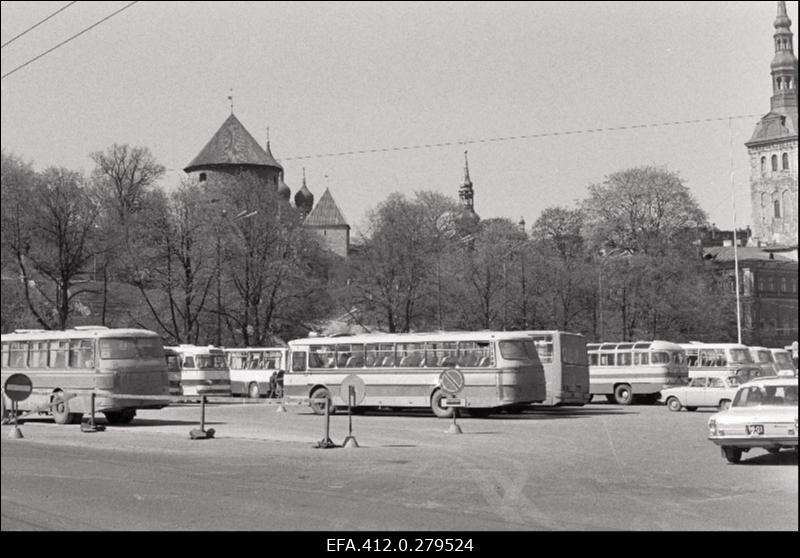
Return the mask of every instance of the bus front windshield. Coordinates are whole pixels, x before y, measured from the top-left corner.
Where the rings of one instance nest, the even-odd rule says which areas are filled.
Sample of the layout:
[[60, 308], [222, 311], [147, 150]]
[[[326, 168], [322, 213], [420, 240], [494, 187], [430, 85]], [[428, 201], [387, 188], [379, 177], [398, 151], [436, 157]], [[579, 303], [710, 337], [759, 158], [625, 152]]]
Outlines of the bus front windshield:
[[223, 369], [227, 366], [225, 357], [221, 355], [200, 355], [196, 357], [196, 365], [198, 369], [206, 369], [219, 370]]
[[163, 345], [160, 339], [151, 337], [143, 338], [125, 337], [127, 338], [103, 338], [99, 340], [100, 354], [100, 359], [126, 359], [149, 358], [165, 358], [164, 354]]
[[510, 341], [499, 341], [499, 347], [500, 353], [505, 360], [531, 360], [538, 361], [538, 356], [535, 345], [533, 340], [512, 340]]
[[753, 363], [753, 361], [749, 351], [746, 349], [730, 349], [730, 362], [735, 363]]

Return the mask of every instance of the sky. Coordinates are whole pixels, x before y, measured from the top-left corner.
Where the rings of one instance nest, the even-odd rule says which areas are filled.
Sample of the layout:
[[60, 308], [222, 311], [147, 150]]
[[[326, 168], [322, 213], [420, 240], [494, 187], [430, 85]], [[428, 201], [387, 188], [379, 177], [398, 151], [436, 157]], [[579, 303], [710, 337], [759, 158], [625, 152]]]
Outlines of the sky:
[[[394, 192], [435, 191], [456, 198], [464, 176], [464, 153], [467, 149], [477, 212], [482, 218], [505, 217], [531, 225], [546, 207], [570, 207], [588, 196], [587, 187], [618, 171], [641, 165], [656, 165], [679, 173], [713, 223], [723, 229], [750, 224], [748, 141], [759, 118], [769, 111], [776, 2], [265, 2], [139, 2], [17, 71], [18, 67], [130, 3], [126, 1], [77, 2], [19, 38], [12, 39], [69, 2], [2, 1], [2, 71], [1, 90], [2, 149], [32, 163], [39, 170], [53, 165], [91, 173], [91, 154], [118, 142], [148, 147], [158, 161], [169, 169], [161, 184], [169, 190], [180, 182], [183, 171], [231, 113], [231, 95], [234, 114], [263, 146], [269, 131], [272, 153], [282, 163], [293, 197], [305, 169], [309, 188], [318, 200], [327, 186], [357, 236], [366, 230], [367, 213]], [[797, 55], [798, 2], [787, 2]], [[618, 128], [695, 120], [699, 123]]]

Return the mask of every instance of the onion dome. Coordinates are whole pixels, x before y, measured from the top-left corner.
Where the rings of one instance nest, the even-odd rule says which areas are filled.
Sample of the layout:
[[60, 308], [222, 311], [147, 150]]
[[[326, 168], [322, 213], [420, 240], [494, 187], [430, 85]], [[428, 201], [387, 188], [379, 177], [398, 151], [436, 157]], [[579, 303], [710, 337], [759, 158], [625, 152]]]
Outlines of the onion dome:
[[278, 196], [285, 200], [287, 202], [289, 202], [291, 195], [291, 191], [289, 186], [285, 183], [284, 179], [284, 175], [283, 171], [280, 171], [278, 179], [278, 185], [277, 192]]
[[294, 198], [296, 207], [304, 213], [307, 214], [311, 212], [314, 202], [314, 196], [307, 187], [305, 174], [305, 170], [303, 167], [303, 176], [301, 189], [297, 191]]

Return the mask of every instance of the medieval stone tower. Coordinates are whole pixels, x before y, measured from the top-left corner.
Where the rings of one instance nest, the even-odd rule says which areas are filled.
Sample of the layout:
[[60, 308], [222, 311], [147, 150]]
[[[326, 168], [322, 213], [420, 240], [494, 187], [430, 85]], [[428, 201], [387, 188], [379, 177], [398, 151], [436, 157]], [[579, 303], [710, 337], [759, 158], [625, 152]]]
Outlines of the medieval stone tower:
[[758, 244], [796, 246], [798, 242], [798, 101], [797, 93], [798, 63], [793, 51], [793, 36], [791, 30], [791, 21], [787, 15], [785, 1], [779, 1], [774, 36], [775, 55], [771, 64], [772, 89], [771, 110], [760, 119], [750, 140], [745, 144], [748, 149], [751, 167], [750, 189], [751, 193], [753, 242]]

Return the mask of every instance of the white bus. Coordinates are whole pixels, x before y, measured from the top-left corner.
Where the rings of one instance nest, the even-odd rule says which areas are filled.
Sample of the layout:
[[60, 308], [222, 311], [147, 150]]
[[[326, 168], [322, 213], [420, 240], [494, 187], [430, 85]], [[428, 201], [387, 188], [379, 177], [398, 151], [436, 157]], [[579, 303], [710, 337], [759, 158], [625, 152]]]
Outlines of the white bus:
[[682, 385], [688, 383], [688, 368], [684, 351], [679, 345], [665, 341], [646, 341], [610, 343], [592, 343], [587, 345], [590, 368], [590, 392], [594, 395], [605, 395], [609, 401], [624, 405], [630, 405], [636, 396], [643, 401], [653, 403], [658, 399], [661, 389]]
[[[160, 337], [155, 332], [139, 329], [112, 329], [102, 326], [83, 326], [65, 330], [19, 330], [2, 336], [2, 385], [11, 374], [21, 373], [29, 377], [33, 385], [33, 393], [18, 405], [19, 410], [26, 411], [46, 408], [42, 413], [51, 414], [57, 424], [79, 424], [85, 413], [91, 412], [91, 394], [95, 393], [95, 411], [104, 413], [110, 424], [124, 424], [132, 421], [138, 409], [160, 409], [170, 404], [168, 378], [163, 345]], [[11, 405], [4, 393], [2, 399], [4, 413]], [[45, 408], [50, 404], [64, 398], [64, 402]]]
[[223, 397], [231, 395], [230, 374], [224, 350], [211, 345], [207, 346], [199, 346], [187, 344], [176, 345], [165, 348], [178, 354], [178, 362], [180, 366], [180, 387], [182, 395], [195, 397], [206, 396]]
[[585, 337], [580, 334], [561, 331], [523, 331], [534, 340], [538, 355], [545, 371], [546, 383], [546, 396], [544, 404], [554, 406], [582, 406], [591, 401], [589, 364]]
[[685, 352], [689, 369], [689, 378], [702, 376], [708, 372], [725, 370], [737, 375], [743, 384], [751, 379], [762, 375], [762, 369], [755, 363], [747, 346], [735, 343], [713, 343], [692, 342], [681, 344]]
[[232, 395], [245, 395], [251, 398], [269, 397], [276, 398], [282, 397], [282, 390], [283, 378], [286, 368], [286, 359], [289, 348], [281, 347], [274, 348], [226, 348], [227, 363], [230, 370], [231, 388]]
[[[289, 341], [289, 368], [284, 377], [284, 392], [287, 397], [329, 398], [332, 406], [345, 404], [340, 398], [341, 383], [347, 376], [356, 375], [365, 384], [365, 395], [360, 407], [415, 407], [430, 408], [437, 417], [452, 417], [453, 409], [442, 402], [447, 396], [438, 384], [443, 371], [455, 368], [462, 372], [465, 382], [463, 390], [456, 395], [471, 416], [486, 416], [499, 409], [520, 408], [531, 403], [544, 401], [546, 393], [544, 372], [530, 336], [516, 332], [486, 332], [387, 334], [372, 334], [330, 337], [312, 337]], [[324, 413], [324, 404], [311, 403], [311, 407], [318, 415]]]

